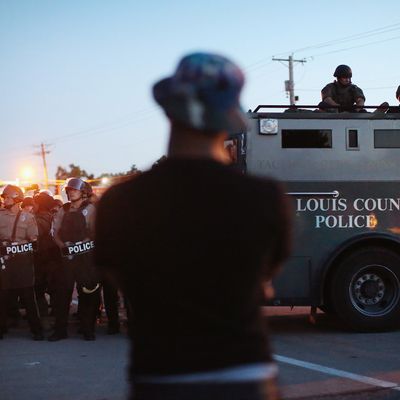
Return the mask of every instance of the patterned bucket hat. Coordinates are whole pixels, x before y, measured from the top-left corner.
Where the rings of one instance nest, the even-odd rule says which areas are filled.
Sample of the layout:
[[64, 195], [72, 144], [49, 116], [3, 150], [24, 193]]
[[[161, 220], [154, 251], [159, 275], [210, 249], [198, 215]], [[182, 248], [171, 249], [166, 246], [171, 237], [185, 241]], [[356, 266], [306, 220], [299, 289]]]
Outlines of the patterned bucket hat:
[[170, 77], [163, 79], [155, 84], [153, 88], [153, 94], [156, 101], [164, 110], [168, 117], [187, 126], [204, 131], [218, 131], [225, 130], [231, 133], [238, 133], [246, 130], [246, 118], [239, 102], [240, 93], [244, 83], [244, 74], [238, 66], [223, 56], [207, 53], [194, 53], [186, 56], [181, 60], [174, 74]]

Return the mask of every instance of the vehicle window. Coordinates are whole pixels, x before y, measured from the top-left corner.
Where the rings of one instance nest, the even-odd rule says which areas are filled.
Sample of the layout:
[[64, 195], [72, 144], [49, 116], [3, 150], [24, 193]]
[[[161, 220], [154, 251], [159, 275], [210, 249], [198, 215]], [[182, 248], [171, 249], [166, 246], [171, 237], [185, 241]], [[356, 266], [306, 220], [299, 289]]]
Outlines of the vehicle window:
[[356, 129], [348, 129], [347, 132], [347, 149], [350, 150], [357, 150], [359, 149], [358, 136], [358, 130]]
[[378, 129], [374, 130], [374, 147], [377, 148], [400, 148], [400, 130], [398, 129], [392, 129], [394, 130], [386, 129]]
[[325, 130], [312, 129], [302, 130], [288, 129], [290, 130], [282, 129], [282, 148], [332, 148], [332, 130]]

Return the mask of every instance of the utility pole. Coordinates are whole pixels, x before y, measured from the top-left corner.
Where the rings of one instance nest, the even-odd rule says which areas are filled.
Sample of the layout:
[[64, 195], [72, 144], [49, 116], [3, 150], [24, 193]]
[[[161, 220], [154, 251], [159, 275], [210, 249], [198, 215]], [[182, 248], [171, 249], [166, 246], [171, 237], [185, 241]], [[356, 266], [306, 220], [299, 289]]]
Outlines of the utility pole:
[[[37, 155], [38, 155], [42, 157], [43, 165], [44, 169], [45, 187], [47, 189], [49, 188], [48, 179], [48, 173], [46, 159], [46, 154], [48, 154], [51, 152], [47, 150], [45, 150], [45, 146], [47, 146], [43, 143], [41, 143], [40, 148], [40, 152], [34, 154]], [[40, 146], [35, 146], [38, 147]]]
[[289, 94], [290, 101], [290, 105], [295, 105], [296, 100], [297, 100], [295, 95], [294, 92], [294, 82], [293, 63], [295, 62], [299, 62], [303, 64], [306, 62], [306, 59], [297, 60], [293, 59], [293, 54], [288, 57], [288, 59], [284, 59], [272, 58], [273, 62], [274, 61], [288, 62], [289, 72], [289, 80], [285, 80], [285, 89]]

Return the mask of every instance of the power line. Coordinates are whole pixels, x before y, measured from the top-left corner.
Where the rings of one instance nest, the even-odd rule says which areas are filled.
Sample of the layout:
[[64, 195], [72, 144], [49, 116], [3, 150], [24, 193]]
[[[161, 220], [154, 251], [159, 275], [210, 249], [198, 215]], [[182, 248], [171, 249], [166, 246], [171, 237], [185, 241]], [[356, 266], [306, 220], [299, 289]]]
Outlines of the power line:
[[331, 46], [350, 41], [364, 39], [364, 38], [378, 35], [400, 29], [400, 23], [394, 24], [356, 34], [336, 39], [316, 44], [277, 54], [275, 55], [278, 56], [283, 55], [291, 53], [297, 53], [302, 52], [306, 50], [310, 50], [315, 48], [319, 48]]
[[272, 63], [271, 58], [295, 53], [304, 52], [305, 50], [309, 50], [321, 48], [340, 44], [351, 41], [364, 39], [365, 38], [382, 34], [386, 33], [400, 29], [400, 23], [396, 23], [382, 27], [352, 35], [332, 40], [311, 45], [301, 48], [291, 50], [280, 53], [276, 53], [258, 60], [253, 63], [244, 67], [245, 72], [251, 72], [258, 69], [268, 66]]
[[69, 139], [70, 138], [79, 137], [88, 134], [92, 134], [100, 132], [106, 130], [110, 128], [114, 130], [118, 128], [118, 125], [123, 125], [123, 127], [136, 122], [138, 120], [137, 115], [139, 118], [143, 118], [144, 114], [149, 114], [155, 113], [156, 107], [152, 107], [152, 108], [137, 110], [113, 121], [101, 123], [99, 126], [96, 126], [68, 134], [53, 138], [50, 140], [54, 143], [61, 142]]
[[317, 54], [312, 56], [306, 57], [306, 59], [311, 59], [317, 57], [323, 56], [325, 55], [332, 54], [349, 50], [357, 48], [366, 47], [372, 45], [381, 43], [398, 39], [400, 38], [400, 35], [394, 37], [377, 41], [355, 46], [348, 47], [324, 53]]
[[99, 128], [95, 130], [89, 130], [73, 136], [67, 137], [63, 139], [59, 139], [58, 141], [53, 141], [55, 145], [56, 144], [62, 143], [71, 139], [75, 139], [78, 135], [80, 137], [78, 138], [93, 136], [93, 135], [102, 134], [106, 134], [113, 133], [113, 132], [141, 122], [146, 120], [150, 118], [151, 116], [152, 115], [147, 115], [137, 119], [123, 123], [120, 123], [114, 126], [108, 127]]

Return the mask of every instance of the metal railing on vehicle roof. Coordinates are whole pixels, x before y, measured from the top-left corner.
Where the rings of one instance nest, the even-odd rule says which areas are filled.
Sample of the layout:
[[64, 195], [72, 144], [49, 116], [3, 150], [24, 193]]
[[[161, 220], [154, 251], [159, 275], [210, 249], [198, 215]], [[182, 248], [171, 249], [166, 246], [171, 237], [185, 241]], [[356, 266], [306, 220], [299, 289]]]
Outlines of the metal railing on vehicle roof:
[[[318, 105], [258, 105], [254, 110], [254, 111], [249, 110], [249, 112], [257, 112], [261, 109], [285, 109], [289, 110], [308, 109], [317, 109], [322, 112], [324, 112], [319, 109]], [[382, 112], [387, 109], [392, 108], [396, 108], [397, 110], [400, 106], [396, 106], [384, 105], [386, 106], [378, 105], [372, 105], [368, 106], [354, 106], [354, 112], [357, 108], [370, 109], [382, 109]], [[329, 106], [329, 109], [333, 109], [336, 108], [338, 109], [342, 107], [340, 106]]]

